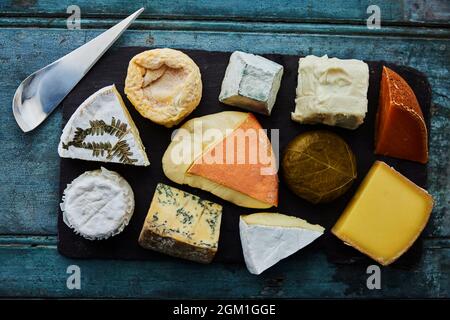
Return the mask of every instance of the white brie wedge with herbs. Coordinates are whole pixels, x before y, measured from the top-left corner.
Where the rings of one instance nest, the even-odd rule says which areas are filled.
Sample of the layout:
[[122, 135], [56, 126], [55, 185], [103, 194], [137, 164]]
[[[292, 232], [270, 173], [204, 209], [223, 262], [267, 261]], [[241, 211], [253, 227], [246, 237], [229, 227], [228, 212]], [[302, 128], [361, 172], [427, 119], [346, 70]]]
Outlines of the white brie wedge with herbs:
[[64, 191], [62, 202], [60, 205], [63, 216], [63, 221], [78, 234], [87, 239], [91, 240], [106, 239], [119, 233], [127, 226], [133, 214], [135, 205], [134, 196], [132, 189], [126, 180], [117, 173], [106, 169], [102, 167], [100, 170], [88, 171], [84, 173], [75, 179], [68, 185]]
[[258, 275], [281, 260], [291, 255], [311, 243], [323, 234], [324, 228], [318, 225], [313, 225], [299, 218], [276, 213], [254, 213], [256, 214], [245, 215], [240, 217], [240, 235], [242, 247], [246, 265], [250, 273]]
[[140, 166], [147, 166], [150, 164], [148, 159], [137, 128], [134, 123], [119, 93], [114, 85], [103, 88], [94, 93], [81, 104], [73, 114], [63, 130], [58, 148], [58, 152], [61, 157], [95, 161], [129, 164]]

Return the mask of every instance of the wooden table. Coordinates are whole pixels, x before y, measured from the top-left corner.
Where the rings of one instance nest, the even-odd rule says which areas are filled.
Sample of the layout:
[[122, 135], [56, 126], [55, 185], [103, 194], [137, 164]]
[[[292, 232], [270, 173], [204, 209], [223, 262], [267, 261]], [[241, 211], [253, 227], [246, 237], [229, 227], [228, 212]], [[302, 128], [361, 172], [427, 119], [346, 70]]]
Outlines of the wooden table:
[[[317, 1], [263, 0], [204, 0], [198, 1], [160, 0], [136, 1], [95, 1], [3, 0], [0, 5], [0, 151], [2, 162], [0, 177], [0, 297], [129, 297], [166, 298], [322, 298], [399, 297], [449, 297], [450, 274], [449, 155], [450, 127], [450, 4], [447, 0], [418, 1], [399, 1], [379, 0], [375, 2], [381, 9], [382, 29], [370, 30], [366, 27], [367, 8], [373, 1], [358, 0], [321, 2]], [[140, 7], [143, 3], [147, 9], [114, 46], [162, 46], [223, 51], [242, 50], [257, 53], [312, 54], [372, 60], [384, 60], [413, 67], [427, 74], [433, 89], [429, 173], [429, 189], [436, 201], [431, 220], [427, 227], [422, 260], [414, 270], [382, 269], [382, 290], [368, 290], [366, 284], [366, 267], [330, 264], [321, 252], [286, 260], [259, 277], [251, 276], [243, 265], [216, 265], [204, 266], [163, 257], [157, 261], [91, 261], [71, 260], [59, 255], [56, 248], [56, 223], [57, 219], [59, 163], [57, 147], [61, 130], [61, 110], [57, 111], [38, 129], [28, 134], [22, 133], [14, 120], [11, 110], [12, 97], [18, 85], [26, 76], [76, 48]], [[66, 7], [75, 3], [81, 8], [82, 30], [66, 30]], [[70, 290], [66, 288], [67, 267], [73, 263], [81, 268], [82, 290]]]

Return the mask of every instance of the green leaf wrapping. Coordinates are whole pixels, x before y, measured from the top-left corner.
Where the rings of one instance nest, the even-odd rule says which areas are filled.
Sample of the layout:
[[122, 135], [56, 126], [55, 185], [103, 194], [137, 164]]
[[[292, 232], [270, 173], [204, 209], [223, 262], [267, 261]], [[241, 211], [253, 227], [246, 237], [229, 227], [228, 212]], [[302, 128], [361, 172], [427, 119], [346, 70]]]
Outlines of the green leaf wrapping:
[[298, 136], [288, 144], [284, 153], [282, 161], [283, 176], [290, 189], [298, 196], [313, 203], [320, 203], [332, 201], [346, 192], [350, 187], [356, 178], [357, 174], [355, 156], [345, 141], [337, 135], [331, 132], [325, 131], [314, 131], [307, 132]]

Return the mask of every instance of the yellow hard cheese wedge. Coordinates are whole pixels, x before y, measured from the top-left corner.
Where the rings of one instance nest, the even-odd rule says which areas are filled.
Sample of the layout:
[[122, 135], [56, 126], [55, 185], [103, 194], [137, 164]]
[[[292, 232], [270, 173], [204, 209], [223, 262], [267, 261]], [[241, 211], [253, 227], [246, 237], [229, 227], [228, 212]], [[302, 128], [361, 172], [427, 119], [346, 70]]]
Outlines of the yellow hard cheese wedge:
[[383, 265], [388, 265], [396, 260], [412, 245], [424, 228], [429, 218], [433, 205], [432, 197], [427, 192], [381, 161], [376, 161], [363, 181], [353, 198], [332, 230], [335, 235], [346, 243], [366, 254]]

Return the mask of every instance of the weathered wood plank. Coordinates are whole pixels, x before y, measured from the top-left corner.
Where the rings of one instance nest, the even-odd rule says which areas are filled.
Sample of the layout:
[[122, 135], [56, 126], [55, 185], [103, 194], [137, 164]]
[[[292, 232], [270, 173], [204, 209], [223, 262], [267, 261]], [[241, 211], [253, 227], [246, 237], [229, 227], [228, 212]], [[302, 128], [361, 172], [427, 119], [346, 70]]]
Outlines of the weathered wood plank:
[[[0, 104], [5, 107], [0, 109], [1, 124], [0, 137], [2, 141], [0, 152], [3, 156], [4, 169], [0, 177], [0, 191], [3, 196], [0, 206], [0, 234], [56, 234], [56, 209], [59, 201], [57, 192], [59, 163], [57, 148], [61, 125], [59, 112], [50, 117], [41, 127], [29, 134], [22, 133], [14, 121], [10, 106], [15, 89], [22, 79], [35, 70], [42, 67], [99, 34], [100, 30], [85, 30], [71, 31], [59, 29], [0, 29], [0, 62], [2, 74], [9, 75], [0, 79]], [[164, 30], [138, 31], [126, 31], [116, 45], [121, 46], [164, 46], [221, 51], [244, 50], [257, 53], [312, 54], [321, 55], [325, 53], [343, 58], [355, 58], [371, 60], [384, 60], [413, 67], [427, 74], [433, 89], [433, 113], [431, 131], [429, 172], [430, 176], [429, 188], [436, 200], [436, 204], [432, 220], [426, 233], [431, 236], [450, 236], [449, 216], [447, 211], [448, 201], [449, 171], [448, 173], [450, 131], [448, 127], [448, 120], [450, 116], [450, 79], [449, 39], [436, 39], [430, 40], [421, 38], [353, 36], [335, 34], [329, 35], [270, 33], [240, 33], [205, 31], [168, 31]]]
[[[158, 19], [146, 20], [138, 19], [129, 28], [129, 30], [165, 30], [233, 32], [259, 33], [308, 34], [324, 34], [329, 35], [333, 34], [346, 35], [364, 35], [382, 37], [387, 36], [423, 38], [431, 39], [436, 38], [442, 38], [446, 39], [450, 38], [450, 28], [429, 27], [419, 26], [413, 28], [402, 26], [385, 26], [379, 29], [369, 29], [364, 26], [356, 25], [323, 23], [319, 24], [309, 23], [300, 23], [280, 22], [276, 23], [268, 22], [258, 22], [194, 20], [162, 20]], [[31, 27], [48, 28], [67, 28], [67, 22], [65, 17], [42, 18], [30, 17], [0, 17], [0, 27], [11, 28], [27, 28]], [[104, 18], [86, 18], [81, 21], [81, 29], [107, 29], [119, 22], [121, 18], [112, 19]]]
[[[422, 262], [413, 270], [401, 270], [390, 267], [381, 269], [381, 290], [368, 290], [366, 284], [366, 265], [330, 265], [321, 253], [307, 250], [286, 260], [259, 276], [250, 275], [243, 265], [229, 265], [215, 264], [206, 266], [162, 256], [159, 261], [118, 261], [70, 260], [59, 255], [55, 247], [47, 244], [34, 246], [18, 245], [0, 245], [0, 297], [82, 297], [173, 298], [351, 298], [363, 297], [378, 298], [408, 297], [408, 298], [431, 297], [449, 297], [450, 272], [449, 268], [450, 254], [450, 240], [426, 240]], [[74, 264], [81, 268], [81, 290], [68, 290], [66, 286], [67, 267]]]
[[[226, 1], [218, 0], [191, 0], [187, 1], [167, 0], [126, 1], [118, 0], [95, 2], [87, 0], [80, 0], [75, 3], [82, 9], [82, 16], [89, 17], [98, 16], [105, 17], [124, 16], [142, 6], [146, 8], [141, 18], [157, 18], [172, 19], [176, 18], [189, 19], [204, 19], [270, 21], [323, 22], [348, 22], [364, 24], [368, 16], [367, 9], [374, 2], [370, 0], [329, 1], [324, 6], [322, 1], [304, 0], [293, 1], [287, 0], [255, 0], [251, 1], [231, 0]], [[381, 10], [382, 24], [449, 24], [450, 10], [448, 0], [406, 0], [400, 1], [380, 0], [375, 3]], [[71, 0], [56, 1], [48, 0], [7, 0], [0, 3], [0, 11], [3, 16], [19, 15], [26, 16], [66, 16], [66, 10], [68, 6], [74, 4]]]

